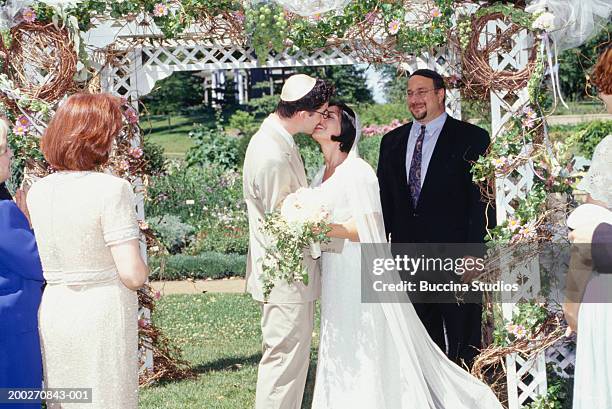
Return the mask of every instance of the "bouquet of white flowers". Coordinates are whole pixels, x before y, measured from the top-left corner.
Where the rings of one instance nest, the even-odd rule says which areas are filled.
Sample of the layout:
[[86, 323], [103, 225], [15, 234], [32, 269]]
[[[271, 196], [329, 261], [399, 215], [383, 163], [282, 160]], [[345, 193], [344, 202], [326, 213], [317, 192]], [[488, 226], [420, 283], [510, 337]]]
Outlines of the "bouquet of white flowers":
[[288, 283], [301, 282], [308, 286], [308, 274], [302, 263], [305, 249], [310, 248], [310, 255], [314, 258], [320, 257], [320, 243], [326, 243], [330, 240], [326, 235], [330, 230], [329, 224], [331, 215], [329, 211], [321, 202], [321, 198], [316, 189], [307, 189], [303, 188], [287, 196], [280, 211], [267, 214], [263, 222], [262, 230], [270, 239], [263, 262], [263, 273], [261, 277], [263, 287], [264, 297], [267, 299], [277, 281], [284, 280]]

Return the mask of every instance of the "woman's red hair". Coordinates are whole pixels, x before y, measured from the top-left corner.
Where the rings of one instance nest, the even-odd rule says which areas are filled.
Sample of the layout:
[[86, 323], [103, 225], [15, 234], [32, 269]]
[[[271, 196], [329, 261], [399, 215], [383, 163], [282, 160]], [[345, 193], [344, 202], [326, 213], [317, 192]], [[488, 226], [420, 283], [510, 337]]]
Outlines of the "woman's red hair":
[[609, 46], [600, 56], [594, 68], [592, 76], [592, 81], [598, 88], [600, 92], [606, 95], [612, 95], [612, 46]]
[[123, 124], [123, 115], [121, 109], [121, 98], [107, 94], [93, 94], [79, 93], [71, 96], [61, 105], [50, 122], [41, 140], [41, 149], [47, 162], [57, 170], [73, 170], [77, 171], [92, 170], [107, 162], [114, 139], [118, 136]]

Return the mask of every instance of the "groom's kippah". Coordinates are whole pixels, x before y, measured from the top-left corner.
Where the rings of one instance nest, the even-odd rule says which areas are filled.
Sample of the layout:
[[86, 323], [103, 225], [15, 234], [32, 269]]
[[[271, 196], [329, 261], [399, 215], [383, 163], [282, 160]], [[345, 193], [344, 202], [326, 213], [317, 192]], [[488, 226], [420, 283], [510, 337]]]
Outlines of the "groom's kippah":
[[297, 74], [289, 77], [285, 82], [283, 86], [280, 98], [282, 101], [289, 102], [297, 101], [307, 95], [315, 86], [317, 81], [316, 79], [304, 74]]
[[440, 88], [444, 88], [444, 80], [442, 76], [438, 73], [432, 70], [428, 69], [419, 69], [415, 71], [408, 77], [410, 78], [414, 76], [420, 76], [432, 79], [434, 83], [441, 84]]

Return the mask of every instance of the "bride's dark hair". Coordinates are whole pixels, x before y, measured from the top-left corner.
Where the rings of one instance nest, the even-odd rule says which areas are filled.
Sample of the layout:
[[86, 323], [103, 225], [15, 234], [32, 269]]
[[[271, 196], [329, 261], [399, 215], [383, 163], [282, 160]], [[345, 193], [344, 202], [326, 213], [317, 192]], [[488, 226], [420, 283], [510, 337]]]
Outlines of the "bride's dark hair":
[[354, 125], [355, 117], [355, 112], [345, 104], [341, 102], [330, 102], [329, 106], [335, 106], [340, 108], [340, 135], [336, 136], [331, 136], [331, 140], [340, 143], [340, 150], [343, 152], [348, 153], [351, 149], [356, 136], [356, 130]]

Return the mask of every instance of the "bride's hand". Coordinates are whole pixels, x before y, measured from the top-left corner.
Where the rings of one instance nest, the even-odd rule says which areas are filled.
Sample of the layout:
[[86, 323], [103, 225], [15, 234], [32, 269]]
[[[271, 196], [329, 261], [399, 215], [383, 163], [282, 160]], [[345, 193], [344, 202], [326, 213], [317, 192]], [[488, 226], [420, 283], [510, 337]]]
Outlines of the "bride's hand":
[[356, 224], [354, 220], [355, 219], [351, 219], [345, 223], [339, 224], [330, 224], [331, 229], [327, 234], [327, 236], [333, 238], [348, 239], [354, 242], [360, 242]]

